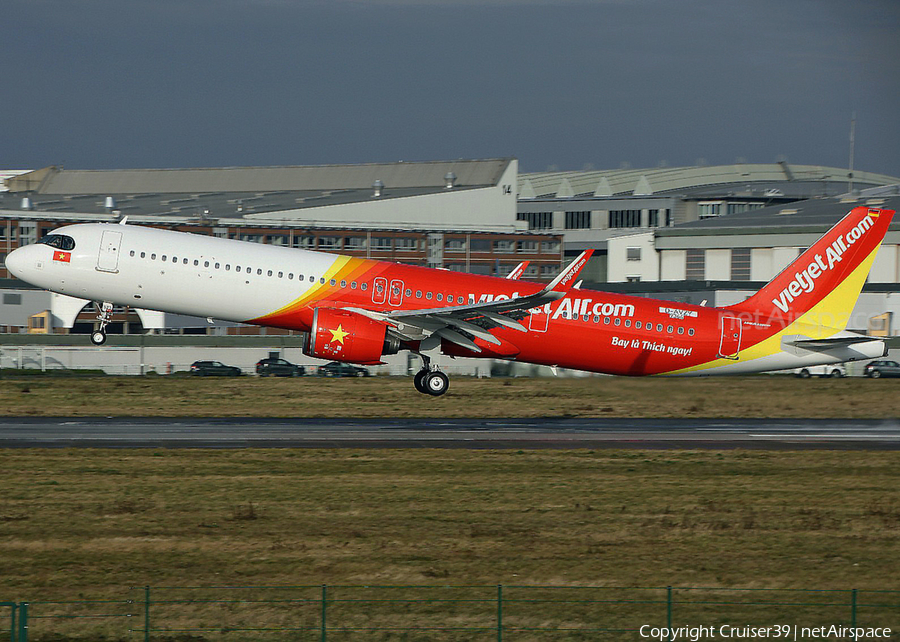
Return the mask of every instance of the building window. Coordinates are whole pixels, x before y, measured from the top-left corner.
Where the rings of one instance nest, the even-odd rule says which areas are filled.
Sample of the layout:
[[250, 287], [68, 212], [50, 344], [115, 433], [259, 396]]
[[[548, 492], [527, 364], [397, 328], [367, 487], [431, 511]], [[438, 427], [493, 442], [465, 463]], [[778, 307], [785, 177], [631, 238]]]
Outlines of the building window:
[[533, 240], [528, 241], [519, 241], [518, 253], [538, 253], [538, 242]]
[[572, 211], [570, 212], [565, 212], [565, 229], [590, 229], [591, 225], [591, 211]]
[[751, 248], [733, 248], [731, 255], [731, 280], [736, 281], [749, 281], [751, 268]]
[[517, 220], [528, 222], [529, 230], [552, 229], [552, 212], [531, 212], [527, 213], [517, 213]]
[[376, 251], [391, 251], [393, 244], [391, 238], [383, 237], [375, 237], [371, 239], [372, 245], [372, 249]]
[[294, 236], [293, 241], [293, 247], [297, 248], [310, 249], [315, 248], [315, 236]]
[[445, 245], [444, 249], [448, 252], [465, 252], [466, 248], [466, 243], [465, 239], [459, 238], [453, 238], [445, 240]]
[[665, 212], [665, 227], [670, 227], [673, 225], [672, 210], [670, 209], [666, 209]]
[[486, 239], [471, 239], [470, 246], [471, 252], [491, 252], [491, 241]]
[[558, 265], [541, 265], [540, 268], [540, 277], [544, 279], [551, 279], [556, 277], [559, 273], [559, 269], [560, 269]]
[[352, 237], [346, 237], [344, 241], [344, 248], [348, 250], [364, 250], [366, 247], [366, 237], [358, 236]]
[[626, 250], [626, 261], [641, 261], [641, 247], [628, 247]]
[[560, 251], [560, 245], [559, 241], [542, 241], [540, 247], [541, 253], [549, 253], [558, 254]]
[[626, 276], [626, 282], [631, 283], [636, 283], [641, 281], [641, 276], [637, 275], [634, 275], [630, 276]]
[[341, 244], [342, 240], [341, 237], [329, 236], [322, 236], [318, 238], [318, 248], [326, 250], [336, 250], [341, 248]]
[[511, 240], [498, 240], [494, 242], [494, 252], [501, 253], [511, 253], [515, 252], [515, 241]]
[[394, 246], [396, 251], [415, 251], [417, 248], [417, 240], [413, 238], [396, 238]]
[[686, 249], [686, 280], [695, 280], [702, 281], [705, 277], [705, 250], [701, 249]]
[[269, 235], [268, 240], [269, 244], [281, 246], [287, 246], [289, 243], [289, 235], [283, 235], [275, 234], [273, 235]]
[[641, 210], [638, 209], [634, 210], [609, 210], [609, 228], [633, 228], [641, 226]]
[[715, 217], [722, 215], [722, 202], [698, 202], [698, 215], [700, 219]]
[[3, 305], [22, 305], [22, 294], [4, 293], [3, 296]]
[[659, 227], [659, 209], [649, 209], [648, 212], [648, 226], [654, 228]]

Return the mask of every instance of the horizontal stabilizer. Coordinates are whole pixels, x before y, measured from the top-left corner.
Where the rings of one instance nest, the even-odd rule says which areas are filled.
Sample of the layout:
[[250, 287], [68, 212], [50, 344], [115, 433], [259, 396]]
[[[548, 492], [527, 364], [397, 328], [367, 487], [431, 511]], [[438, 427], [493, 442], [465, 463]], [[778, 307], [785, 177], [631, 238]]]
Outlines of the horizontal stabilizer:
[[797, 347], [815, 351], [824, 351], [851, 346], [855, 344], [881, 340], [877, 337], [859, 336], [854, 337], [843, 337], [820, 339], [797, 340], [786, 342]]

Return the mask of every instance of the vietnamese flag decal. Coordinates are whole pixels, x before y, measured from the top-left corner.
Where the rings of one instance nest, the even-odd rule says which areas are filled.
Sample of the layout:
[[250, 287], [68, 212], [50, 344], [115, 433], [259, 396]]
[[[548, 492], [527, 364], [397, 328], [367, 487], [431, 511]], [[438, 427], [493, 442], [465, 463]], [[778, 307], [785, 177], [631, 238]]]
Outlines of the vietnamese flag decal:
[[58, 261], [68, 263], [71, 261], [71, 252], [63, 251], [54, 251], [53, 261]]

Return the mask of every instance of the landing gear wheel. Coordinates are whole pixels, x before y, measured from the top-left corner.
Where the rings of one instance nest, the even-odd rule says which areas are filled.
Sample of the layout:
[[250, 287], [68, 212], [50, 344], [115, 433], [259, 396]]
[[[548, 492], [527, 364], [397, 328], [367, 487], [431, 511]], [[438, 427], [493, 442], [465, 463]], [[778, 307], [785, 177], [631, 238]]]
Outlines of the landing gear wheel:
[[428, 394], [428, 391], [425, 387], [424, 382], [425, 378], [429, 373], [429, 371], [423, 369], [418, 372], [414, 377], [414, 385], [417, 391], [424, 394]]
[[104, 344], [107, 338], [106, 333], [101, 331], [96, 331], [91, 334], [90, 339], [93, 344], [98, 346]]
[[427, 394], [434, 396], [439, 396], [444, 394], [447, 390], [449, 386], [449, 379], [445, 374], [439, 371], [434, 371], [427, 374], [422, 381]]

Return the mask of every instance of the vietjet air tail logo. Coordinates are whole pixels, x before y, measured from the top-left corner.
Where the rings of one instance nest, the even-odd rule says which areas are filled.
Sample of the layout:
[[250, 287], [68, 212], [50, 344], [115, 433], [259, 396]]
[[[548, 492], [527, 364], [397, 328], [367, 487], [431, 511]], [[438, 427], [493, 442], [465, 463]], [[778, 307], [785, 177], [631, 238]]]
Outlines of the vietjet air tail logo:
[[864, 235], [875, 223], [874, 219], [881, 213], [876, 210], [869, 210], [867, 216], [845, 234], [838, 235], [837, 239], [825, 251], [825, 257], [817, 253], [806, 267], [800, 271], [795, 272], [794, 279], [782, 290], [777, 298], [772, 299], [772, 303], [783, 312], [787, 313], [792, 302], [803, 293], [811, 293], [815, 288], [818, 280], [843, 260], [843, 256], [853, 244], [860, 240]]
[[71, 252], [56, 250], [53, 255], [53, 261], [63, 262], [66, 263], [70, 263], [71, 259]]

